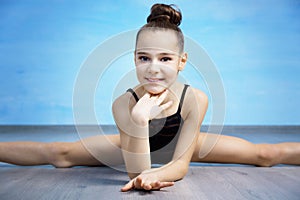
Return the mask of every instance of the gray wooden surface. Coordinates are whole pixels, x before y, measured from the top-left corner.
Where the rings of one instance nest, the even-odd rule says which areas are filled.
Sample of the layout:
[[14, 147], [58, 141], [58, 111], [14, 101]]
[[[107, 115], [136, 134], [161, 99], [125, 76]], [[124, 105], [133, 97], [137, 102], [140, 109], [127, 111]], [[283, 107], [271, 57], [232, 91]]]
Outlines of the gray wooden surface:
[[[79, 167], [67, 169], [56, 169], [50, 166], [45, 166], [23, 167], [0, 163], [0, 200], [39, 200], [82, 199], [86, 200], [93, 199], [170, 199], [174, 200], [195, 199], [209, 200], [216, 199], [257, 199], [300, 200], [300, 166], [281, 165], [270, 168], [263, 168], [246, 165], [228, 164], [196, 163], [191, 163], [189, 172], [184, 179], [175, 183], [175, 186], [158, 191], [144, 192], [146, 191], [132, 191], [124, 193], [120, 192], [120, 188], [129, 180], [126, 174], [107, 167]], [[27, 140], [48, 142], [55, 141], [74, 141], [80, 139], [74, 127], [70, 126], [0, 126], [0, 141], [12, 141]], [[223, 134], [244, 138], [255, 143], [273, 143], [289, 141], [300, 142], [300, 126], [228, 126], [223, 129]], [[104, 129], [108, 134], [117, 132], [114, 126], [109, 126]], [[92, 133], [94, 128], [89, 126]]]
[[55, 200], [76, 199], [167, 199], [200, 199], [204, 200], [221, 199], [227, 199], [231, 200], [236, 199], [261, 199], [268, 200], [272, 199], [285, 200], [300, 200], [300, 167], [279, 167], [269, 168], [247, 167], [214, 167], [192, 166], [184, 179], [175, 183], [175, 186], [157, 191], [153, 191], [149, 192], [141, 191], [120, 192], [120, 188], [126, 183], [128, 179], [125, 173], [116, 171], [107, 167], [90, 167], [63, 169], [55, 169], [48, 167], [0, 167], [0, 200], [16, 200], [20, 199], [29, 200], [45, 200], [51, 199]]

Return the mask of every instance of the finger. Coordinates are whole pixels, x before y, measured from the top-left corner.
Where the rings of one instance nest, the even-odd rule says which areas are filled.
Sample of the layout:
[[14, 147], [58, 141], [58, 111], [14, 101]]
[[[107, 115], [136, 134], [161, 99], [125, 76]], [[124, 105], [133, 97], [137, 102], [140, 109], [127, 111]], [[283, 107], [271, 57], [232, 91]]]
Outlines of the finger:
[[144, 190], [151, 190], [152, 188], [153, 187], [149, 184], [144, 184], [143, 187]]
[[150, 119], [152, 119], [158, 116], [163, 110], [161, 107], [156, 105], [155, 107], [154, 105], [150, 111]]
[[155, 189], [159, 189], [158, 190], [162, 188], [169, 187], [174, 185], [174, 182], [159, 182], [156, 187]]
[[145, 181], [142, 186], [143, 189], [147, 190], [151, 190], [152, 188], [152, 183], [150, 182]]
[[122, 187], [121, 189], [122, 192], [126, 192], [134, 188], [134, 179], [130, 181], [124, 186], [123, 185], [123, 189]]
[[168, 90], [166, 90], [158, 97], [157, 101], [159, 104], [164, 101], [164, 100], [168, 94], [169, 93]]
[[134, 183], [135, 188], [139, 189], [142, 188], [143, 183], [143, 179], [141, 177], [137, 177]]
[[161, 183], [159, 182], [161, 181], [156, 181], [153, 186], [153, 188], [159, 188]]
[[173, 186], [174, 184], [174, 182], [161, 182], [160, 185], [161, 188]]
[[154, 190], [159, 190], [160, 188], [160, 181], [156, 181], [151, 184], [151, 189]]
[[147, 92], [146, 92], [144, 96], [141, 98], [150, 98], [151, 96], [151, 94]]
[[164, 104], [159, 106], [161, 110], [161, 111], [165, 110], [170, 107], [173, 103], [173, 101], [170, 101]]
[[165, 110], [169, 108], [173, 103], [173, 101], [170, 101], [164, 104], [159, 106], [157, 105], [158, 106], [153, 106], [151, 110], [150, 111], [150, 119], [152, 119], [156, 117]]

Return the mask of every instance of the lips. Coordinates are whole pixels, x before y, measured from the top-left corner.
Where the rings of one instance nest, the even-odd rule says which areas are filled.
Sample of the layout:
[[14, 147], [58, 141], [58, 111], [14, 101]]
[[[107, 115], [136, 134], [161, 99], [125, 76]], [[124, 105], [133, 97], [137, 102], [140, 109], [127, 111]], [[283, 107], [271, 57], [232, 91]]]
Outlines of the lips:
[[144, 78], [149, 82], [155, 83], [156, 82], [162, 81], [165, 79], [159, 78]]

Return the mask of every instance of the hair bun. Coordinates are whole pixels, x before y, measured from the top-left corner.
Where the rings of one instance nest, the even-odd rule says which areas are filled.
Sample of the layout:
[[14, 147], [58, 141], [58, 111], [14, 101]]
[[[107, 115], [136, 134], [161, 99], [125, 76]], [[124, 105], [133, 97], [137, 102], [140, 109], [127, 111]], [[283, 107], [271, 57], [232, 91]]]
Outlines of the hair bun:
[[177, 26], [178, 26], [181, 24], [182, 16], [181, 11], [175, 5], [171, 4], [172, 5], [160, 4], [154, 4], [151, 8], [151, 13], [148, 17], [147, 19], [147, 23], [155, 21], [163, 21], [168, 22]]

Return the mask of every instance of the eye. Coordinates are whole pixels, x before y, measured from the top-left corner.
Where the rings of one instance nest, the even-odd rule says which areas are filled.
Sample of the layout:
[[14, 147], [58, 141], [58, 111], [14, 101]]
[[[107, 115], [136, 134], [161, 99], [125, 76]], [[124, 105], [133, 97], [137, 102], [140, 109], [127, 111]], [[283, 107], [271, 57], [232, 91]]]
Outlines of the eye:
[[170, 57], [165, 57], [161, 58], [162, 63], [163, 62], [166, 62], [172, 60]]
[[147, 56], [139, 56], [138, 59], [143, 62], [146, 62], [150, 60]]

